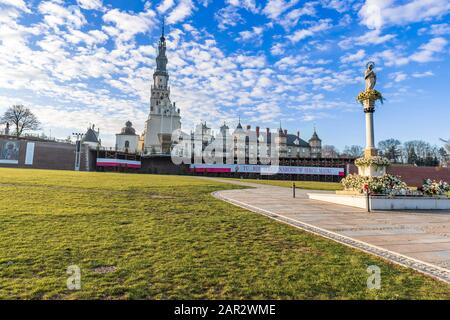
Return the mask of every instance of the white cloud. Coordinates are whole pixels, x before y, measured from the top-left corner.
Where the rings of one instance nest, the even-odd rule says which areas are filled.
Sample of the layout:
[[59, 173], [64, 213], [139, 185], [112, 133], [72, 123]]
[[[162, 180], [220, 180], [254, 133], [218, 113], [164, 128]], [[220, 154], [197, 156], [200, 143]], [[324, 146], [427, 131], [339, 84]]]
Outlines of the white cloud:
[[233, 27], [242, 22], [244, 22], [244, 20], [240, 14], [239, 15], [238, 10], [237, 8], [232, 6], [228, 6], [228, 7], [223, 8], [216, 12], [214, 17], [217, 22], [218, 22], [218, 26], [220, 30], [224, 30], [228, 28], [229, 26]]
[[41, 2], [38, 8], [39, 12], [44, 16], [44, 20], [49, 27], [55, 30], [59, 30], [60, 27], [68, 27], [78, 29], [86, 23], [86, 19], [80, 11], [78, 7], [74, 6], [66, 7], [62, 6], [57, 3], [49, 1]]
[[243, 31], [239, 32], [239, 38], [238, 40], [254, 42], [260, 45], [262, 43], [262, 39], [264, 31], [264, 27], [260, 26], [258, 27], [254, 26], [251, 31]]
[[255, 0], [226, 0], [226, 3], [232, 6], [237, 7], [245, 8], [247, 10], [253, 13], [258, 13], [260, 9], [257, 7], [256, 2]]
[[353, 37], [348, 37], [337, 44], [344, 49], [349, 49], [356, 45], [363, 46], [374, 45], [378, 45], [389, 41], [395, 38], [397, 36], [394, 34], [389, 34], [381, 35], [381, 29], [376, 29], [367, 32], [361, 36]]
[[393, 49], [387, 49], [373, 55], [370, 60], [374, 60], [376, 63], [379, 59], [383, 60], [386, 66], [401, 66], [406, 64], [410, 61], [408, 57], [407, 57], [403, 54], [399, 52], [401, 50]]
[[415, 78], [420, 78], [433, 76], [435, 74], [431, 71], [426, 71], [424, 72], [416, 72], [411, 75]]
[[158, 12], [163, 13], [164, 13], [172, 7], [173, 7], [174, 3], [174, 0], [163, 0], [159, 5], [157, 8]]
[[326, 8], [330, 8], [335, 10], [339, 12], [340, 13], [342, 13], [350, 10], [352, 5], [354, 1], [352, 0], [320, 0], [321, 5]]
[[420, 29], [423, 30], [424, 32], [428, 31], [430, 34], [438, 36], [447, 35], [449, 35], [450, 33], [450, 24], [446, 23], [442, 23], [442, 24], [432, 24], [429, 30], [426, 30], [426, 28]]
[[374, 44], [376, 45], [384, 43], [392, 39], [397, 35], [393, 34], [389, 34], [381, 35], [379, 30], [372, 30], [361, 36], [355, 38], [356, 43], [360, 45], [369, 44]]
[[264, 8], [262, 12], [266, 15], [271, 19], [275, 20], [282, 14], [287, 10], [300, 1], [298, 0], [286, 0], [288, 1], [280, 0], [269, 0]]
[[298, 57], [292, 56], [287, 56], [282, 58], [275, 63], [275, 67], [276, 67], [283, 70], [299, 64], [300, 60], [303, 57], [297, 56]]
[[25, 12], [30, 13], [31, 13], [30, 9], [27, 6], [23, 0], [0, 0], [0, 4], [1, 4], [14, 7], [19, 9]]
[[282, 43], [275, 43], [271, 48], [271, 54], [275, 56], [282, 55], [285, 51], [284, 47]]
[[391, 74], [388, 76], [396, 82], [401, 82], [407, 79], [407, 74], [406, 74], [403, 72], [398, 72]]
[[348, 54], [344, 56], [340, 59], [342, 63], [347, 63], [358, 62], [362, 61], [363, 58], [365, 58], [366, 54], [365, 50], [361, 49], [356, 52], [357, 53], [352, 54]]
[[77, 0], [78, 5], [82, 8], [88, 10], [98, 10], [102, 8], [102, 0]]
[[371, 29], [379, 29], [386, 25], [401, 25], [425, 20], [434, 17], [440, 17], [447, 13], [450, 9], [450, 2], [447, 0], [413, 0], [406, 3], [392, 0], [366, 0], [365, 4], [360, 8], [359, 15], [362, 23]]
[[408, 63], [413, 62], [424, 63], [436, 60], [436, 54], [444, 51], [448, 42], [447, 40], [441, 37], [437, 37], [432, 39], [425, 43], [420, 46], [417, 51], [411, 54], [405, 54], [404, 49], [402, 47], [384, 50], [373, 55], [373, 59], [375, 60], [379, 59], [383, 60], [386, 66], [402, 66]]
[[318, 21], [319, 22], [315, 24], [308, 28], [295, 31], [292, 35], [286, 37], [294, 43], [295, 43], [305, 38], [310, 37], [314, 35], [319, 32], [324, 31], [331, 28], [333, 26], [330, 24], [331, 20], [329, 19], [323, 19]]
[[192, 2], [192, 0], [180, 0], [180, 1], [176, 7], [171, 11], [167, 19], [168, 24], [174, 24], [178, 22], [182, 21], [191, 15], [194, 8], [194, 6]]
[[443, 51], [447, 44], [447, 40], [446, 39], [441, 37], [437, 37], [432, 39], [427, 43], [420, 46], [419, 51], [411, 55], [410, 59], [413, 61], [420, 62], [426, 62], [431, 61], [435, 59], [435, 54]]
[[121, 41], [128, 41], [132, 39], [136, 34], [141, 33], [145, 33], [151, 30], [155, 25], [155, 21], [154, 19], [155, 15], [154, 11], [149, 9], [138, 14], [127, 13], [116, 9], [112, 9], [102, 16], [105, 22], [113, 24], [116, 27], [104, 26], [103, 29], [105, 31], [116, 38]]
[[297, 24], [299, 20], [302, 16], [313, 16], [317, 13], [315, 8], [316, 2], [306, 2], [303, 7], [294, 9], [285, 14], [279, 21], [280, 24], [286, 28], [288, 28], [297, 25]]
[[78, 30], [71, 30], [71, 32], [64, 35], [64, 38], [71, 43], [76, 44], [78, 44], [84, 42], [88, 47], [98, 44], [104, 43], [108, 38], [108, 36], [103, 32], [99, 30], [91, 30], [86, 33], [82, 32]]
[[450, 34], [450, 26], [447, 22], [447, 24], [440, 24], [432, 25], [431, 28], [431, 34], [436, 35], [446, 35]]

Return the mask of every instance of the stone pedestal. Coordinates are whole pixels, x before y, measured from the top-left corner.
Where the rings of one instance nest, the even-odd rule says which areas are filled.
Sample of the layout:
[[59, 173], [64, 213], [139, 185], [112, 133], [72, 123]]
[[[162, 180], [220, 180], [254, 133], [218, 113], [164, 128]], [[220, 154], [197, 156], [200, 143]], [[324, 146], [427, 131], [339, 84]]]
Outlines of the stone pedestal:
[[385, 173], [386, 175], [386, 166], [372, 165], [368, 165], [370, 166], [358, 166], [358, 175], [363, 176], [370, 176], [374, 177], [383, 176]]

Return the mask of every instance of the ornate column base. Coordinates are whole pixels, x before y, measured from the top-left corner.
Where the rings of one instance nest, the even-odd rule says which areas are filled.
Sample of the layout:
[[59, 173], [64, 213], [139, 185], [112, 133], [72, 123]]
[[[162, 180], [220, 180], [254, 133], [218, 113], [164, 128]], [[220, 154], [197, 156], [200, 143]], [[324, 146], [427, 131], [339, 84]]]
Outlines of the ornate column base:
[[370, 153], [376, 151], [376, 149], [365, 149], [366, 154], [363, 158], [359, 158], [355, 160], [355, 164], [358, 169], [358, 175], [362, 176], [377, 177], [382, 176], [386, 174], [386, 169], [390, 163], [388, 159], [382, 157], [376, 156], [370, 156]]
[[365, 148], [364, 151], [364, 158], [371, 158], [378, 155], [378, 153], [377, 149], [373, 148]]

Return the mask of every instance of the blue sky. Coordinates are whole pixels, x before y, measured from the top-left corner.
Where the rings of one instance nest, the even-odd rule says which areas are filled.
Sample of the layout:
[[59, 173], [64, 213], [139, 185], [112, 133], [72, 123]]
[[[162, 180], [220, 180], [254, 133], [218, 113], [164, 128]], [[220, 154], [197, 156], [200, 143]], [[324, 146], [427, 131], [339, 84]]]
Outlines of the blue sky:
[[83, 131], [91, 122], [100, 128], [104, 145], [114, 145], [114, 136], [129, 118], [141, 133], [149, 110], [150, 88], [161, 19], [165, 15], [172, 100], [181, 109], [183, 128], [188, 130], [198, 121], [206, 121], [216, 128], [224, 121], [234, 126], [239, 116], [244, 124], [275, 128], [280, 124], [291, 133], [301, 132], [302, 138], [309, 139], [315, 124], [324, 144], [333, 144], [342, 150], [345, 145], [364, 144], [364, 114], [354, 98], [364, 87], [362, 75], [367, 61], [375, 61], [378, 78], [377, 88], [386, 98], [385, 104], [378, 107], [375, 116], [376, 140], [393, 137], [403, 140], [422, 139], [438, 145], [440, 137], [450, 138], [450, 90], [448, 73], [450, 69], [449, 20], [450, 2], [446, 0], [417, 0], [405, 1], [383, 0], [319, 0], [315, 1], [283, 0], [254, 1], [250, 0], [199, 0], [125, 1], [95, 0], [49, 1], [0, 0], [0, 114], [11, 104], [24, 103], [40, 117], [44, 133], [63, 138], [75, 131]]

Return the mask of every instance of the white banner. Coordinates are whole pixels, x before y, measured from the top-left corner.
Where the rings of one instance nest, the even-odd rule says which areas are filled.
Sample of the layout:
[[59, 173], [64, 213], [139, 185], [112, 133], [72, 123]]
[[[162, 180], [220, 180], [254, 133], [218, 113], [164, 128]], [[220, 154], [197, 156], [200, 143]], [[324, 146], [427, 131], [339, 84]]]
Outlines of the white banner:
[[25, 165], [33, 165], [34, 153], [35, 147], [35, 143], [33, 142], [27, 142], [25, 160]]

